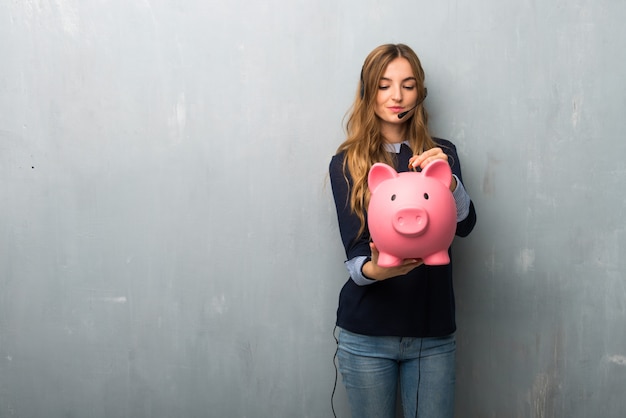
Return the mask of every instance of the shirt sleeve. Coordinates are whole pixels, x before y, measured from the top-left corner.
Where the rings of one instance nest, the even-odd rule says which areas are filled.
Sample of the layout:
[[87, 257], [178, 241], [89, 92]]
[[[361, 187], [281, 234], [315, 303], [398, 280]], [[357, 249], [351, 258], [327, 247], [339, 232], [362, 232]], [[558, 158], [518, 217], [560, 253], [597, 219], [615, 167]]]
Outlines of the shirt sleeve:
[[461, 170], [461, 164], [455, 146], [452, 142], [444, 140], [439, 140], [442, 147], [448, 155], [452, 171], [457, 180], [457, 188], [453, 193], [454, 198], [457, 206], [457, 222], [456, 235], [462, 237], [466, 237], [473, 229], [476, 223], [476, 213], [474, 205], [468, 193], [463, 185], [463, 178]]
[[460, 179], [456, 175], [452, 175], [455, 177], [457, 185], [455, 189], [452, 193], [456, 204], [457, 214], [457, 222], [460, 222], [464, 220], [468, 217], [470, 209], [470, 204], [471, 200]]
[[365, 256], [358, 256], [353, 258], [346, 261], [345, 265], [349, 273], [351, 278], [356, 284], [360, 286], [364, 286], [372, 284], [377, 282], [376, 280], [365, 277], [362, 272], [362, 268], [365, 263], [371, 259]]

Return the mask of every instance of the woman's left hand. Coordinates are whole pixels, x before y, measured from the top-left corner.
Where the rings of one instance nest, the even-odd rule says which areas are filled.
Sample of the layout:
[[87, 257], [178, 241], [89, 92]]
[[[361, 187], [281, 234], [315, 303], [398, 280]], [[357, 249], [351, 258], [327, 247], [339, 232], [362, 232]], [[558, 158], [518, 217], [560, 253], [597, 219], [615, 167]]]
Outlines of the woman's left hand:
[[[421, 154], [413, 156], [409, 161], [409, 169], [413, 170], [419, 167], [423, 169], [429, 164], [433, 161], [439, 159], [448, 162], [448, 155], [444, 153], [441, 148], [437, 147], [430, 149]], [[453, 175], [452, 180], [450, 186], [450, 190], [453, 191], [455, 190], [457, 185], [455, 177]]]

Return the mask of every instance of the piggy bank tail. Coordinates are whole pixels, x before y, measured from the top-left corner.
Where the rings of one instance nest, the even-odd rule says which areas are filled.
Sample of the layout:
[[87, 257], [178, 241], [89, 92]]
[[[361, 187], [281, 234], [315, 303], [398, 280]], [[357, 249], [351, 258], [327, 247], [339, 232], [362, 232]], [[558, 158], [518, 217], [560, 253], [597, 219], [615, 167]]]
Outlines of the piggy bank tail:
[[428, 256], [423, 257], [424, 264], [433, 266], [440, 265], [446, 265], [450, 263], [449, 255], [447, 250], [443, 250]]

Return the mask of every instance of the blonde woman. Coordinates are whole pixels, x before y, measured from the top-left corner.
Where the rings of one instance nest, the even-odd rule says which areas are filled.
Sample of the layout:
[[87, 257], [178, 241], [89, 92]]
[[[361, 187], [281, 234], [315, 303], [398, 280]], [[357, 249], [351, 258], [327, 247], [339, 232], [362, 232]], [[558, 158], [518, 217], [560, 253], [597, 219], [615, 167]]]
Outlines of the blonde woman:
[[453, 180], [450, 187], [457, 206], [457, 235], [463, 237], [471, 232], [477, 220], [474, 206], [462, 182], [461, 167], [455, 146], [449, 141], [432, 137], [428, 130], [428, 118], [424, 103], [427, 95], [424, 72], [415, 51], [403, 44], [378, 46], [367, 57], [362, 68], [357, 94], [346, 123], [347, 138], [339, 147], [330, 164], [329, 171], [337, 213], [339, 228], [347, 259], [345, 263], [350, 276], [341, 290], [337, 312], [338, 342], [337, 359], [350, 402], [353, 418], [394, 418], [397, 392], [401, 394], [404, 417], [454, 417], [455, 355], [455, 308], [451, 264], [443, 266], [425, 266], [420, 259], [406, 259], [401, 266], [386, 268], [377, 265], [378, 252], [368, 233], [366, 208], [369, 198], [367, 178], [370, 167], [377, 162], [384, 162], [396, 168], [398, 172], [424, 168], [436, 159], [446, 160], [452, 168]]

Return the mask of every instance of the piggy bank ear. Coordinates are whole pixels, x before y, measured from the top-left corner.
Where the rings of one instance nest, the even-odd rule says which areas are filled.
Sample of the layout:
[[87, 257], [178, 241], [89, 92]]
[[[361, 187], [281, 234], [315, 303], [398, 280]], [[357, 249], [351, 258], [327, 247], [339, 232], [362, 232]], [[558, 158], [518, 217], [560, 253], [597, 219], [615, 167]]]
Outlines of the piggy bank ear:
[[452, 173], [450, 167], [446, 161], [442, 160], [436, 160], [425, 166], [427, 167], [421, 171], [423, 176], [433, 178], [440, 181], [448, 188], [450, 187], [452, 180]]
[[371, 193], [373, 193], [380, 184], [385, 181], [391, 179], [398, 177], [398, 174], [395, 169], [386, 164], [382, 163], [375, 163], [370, 169], [368, 176], [368, 186]]

